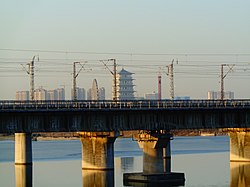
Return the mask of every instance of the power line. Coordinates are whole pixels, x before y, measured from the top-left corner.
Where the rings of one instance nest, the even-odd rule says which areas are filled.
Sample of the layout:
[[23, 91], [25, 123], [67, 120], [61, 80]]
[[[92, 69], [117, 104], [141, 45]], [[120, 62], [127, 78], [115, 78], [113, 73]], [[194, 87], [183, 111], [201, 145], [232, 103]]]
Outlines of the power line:
[[0, 51], [20, 52], [27, 52], [46, 53], [56, 53], [61, 54], [59, 53], [68, 54], [87, 54], [106, 55], [125, 55], [146, 56], [169, 56], [173, 55], [178, 56], [250, 56], [250, 53], [145, 53], [127, 52], [103, 52], [85, 51], [73, 51], [55, 50], [50, 50], [32, 49], [18, 49], [4, 48], [0, 48]]

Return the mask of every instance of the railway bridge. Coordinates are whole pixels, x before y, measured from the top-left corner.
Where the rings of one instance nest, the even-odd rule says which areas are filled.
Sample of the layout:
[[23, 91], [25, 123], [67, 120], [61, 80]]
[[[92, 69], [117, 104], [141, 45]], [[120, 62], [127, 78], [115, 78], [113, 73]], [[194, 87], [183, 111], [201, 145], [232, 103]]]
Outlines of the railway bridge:
[[[141, 132], [133, 136], [143, 150], [143, 175], [125, 175], [124, 177], [131, 180], [141, 180], [142, 177], [149, 176], [146, 180], [156, 180], [150, 175], [154, 174], [171, 173], [171, 159], [170, 140], [172, 139], [171, 130], [180, 129], [209, 129], [228, 128], [230, 139], [230, 161], [250, 161], [250, 100], [156, 100], [110, 101], [108, 100], [102, 101], [16, 101], [0, 101], [0, 133], [15, 133], [15, 165], [32, 165], [32, 133], [45, 132], [78, 132], [82, 143], [82, 169], [103, 171], [114, 170], [114, 143], [116, 138], [120, 136], [120, 131], [138, 130]], [[176, 176], [181, 178], [184, 176]]]

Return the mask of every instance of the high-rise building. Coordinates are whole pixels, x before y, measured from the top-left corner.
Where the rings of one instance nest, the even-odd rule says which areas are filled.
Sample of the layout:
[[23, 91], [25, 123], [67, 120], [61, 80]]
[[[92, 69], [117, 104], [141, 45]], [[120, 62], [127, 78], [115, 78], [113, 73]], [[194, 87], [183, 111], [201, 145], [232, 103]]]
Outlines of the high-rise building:
[[87, 91], [87, 100], [105, 100], [105, 89], [104, 87], [98, 88], [97, 80], [95, 78], [92, 83], [92, 87]]
[[217, 99], [217, 92], [212, 91], [208, 91], [207, 94], [207, 98], [208, 100], [212, 100]]
[[[85, 97], [86, 93], [85, 95], [85, 89], [83, 88], [76, 87], [76, 96], [77, 100], [85, 100]], [[73, 96], [73, 88], [71, 91], [71, 99], [73, 100], [74, 99]]]
[[16, 94], [15, 100], [16, 98], [16, 100], [25, 101], [29, 100], [29, 91], [17, 91]]
[[57, 90], [48, 90], [47, 92], [47, 96], [46, 100], [58, 100], [57, 94]]
[[134, 87], [132, 75], [134, 73], [129, 72], [124, 69], [122, 69], [117, 75], [116, 80], [117, 78], [117, 96], [116, 100], [133, 100], [135, 99], [134, 94]]
[[[35, 90], [34, 93], [34, 100], [65, 100], [65, 90], [64, 88], [60, 88], [53, 90], [46, 90], [41, 87], [41, 88]], [[29, 91], [17, 91], [16, 94], [16, 100], [29, 100]]]
[[98, 100], [99, 98], [99, 94], [98, 91], [99, 93], [98, 86], [97, 81], [98, 80], [94, 79], [92, 84], [91, 93], [91, 100]]
[[88, 89], [87, 94], [87, 100], [91, 100], [92, 99], [91, 95], [92, 89], [90, 89], [92, 88]]
[[[58, 88], [56, 93], [57, 95], [57, 99], [60, 100], [65, 100], [65, 89], [63, 88]], [[85, 98], [85, 89], [84, 91], [84, 100]]]
[[99, 88], [98, 92], [99, 90], [99, 100], [105, 100], [105, 89], [106, 88], [102, 87], [100, 88]]
[[224, 92], [224, 98], [227, 99], [234, 99], [234, 92], [228, 91], [226, 92]]
[[[208, 91], [208, 99], [211, 100], [217, 100], [221, 99], [221, 93], [220, 91], [216, 92], [212, 91]], [[234, 99], [234, 92], [228, 91], [226, 92], [224, 92], [224, 99]]]
[[34, 100], [47, 100], [47, 90], [46, 90], [41, 87], [42, 88], [39, 88], [35, 90], [34, 91]]

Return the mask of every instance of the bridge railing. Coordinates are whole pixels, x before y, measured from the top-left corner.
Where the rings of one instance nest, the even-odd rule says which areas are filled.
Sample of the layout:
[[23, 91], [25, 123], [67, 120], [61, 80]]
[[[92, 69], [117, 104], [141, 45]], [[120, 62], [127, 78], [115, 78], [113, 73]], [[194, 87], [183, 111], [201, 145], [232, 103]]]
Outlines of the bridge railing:
[[58, 109], [58, 110], [63, 109], [86, 109], [84, 110], [91, 109], [153, 109], [174, 108], [219, 108], [242, 107], [250, 107], [250, 100], [142, 100], [120, 101], [105, 100], [101, 101], [88, 100], [74, 101], [69, 100], [61, 101], [23, 101], [9, 100], [0, 101], [0, 110], [41, 110], [41, 109], [45, 110]]

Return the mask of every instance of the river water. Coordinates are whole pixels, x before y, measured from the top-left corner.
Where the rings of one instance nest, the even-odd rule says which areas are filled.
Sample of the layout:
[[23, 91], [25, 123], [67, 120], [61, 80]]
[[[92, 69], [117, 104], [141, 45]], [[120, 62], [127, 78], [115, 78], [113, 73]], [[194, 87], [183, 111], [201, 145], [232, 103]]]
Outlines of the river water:
[[[171, 166], [173, 172], [181, 172], [185, 173], [185, 187], [238, 187], [246, 187], [250, 185], [250, 164], [230, 163], [229, 158], [229, 137], [225, 136], [212, 136], [210, 137], [175, 137], [171, 144], [172, 159]], [[112, 187], [113, 184], [107, 181], [112, 178], [112, 174], [95, 174], [87, 172], [81, 169], [81, 144], [79, 140], [66, 140], [64, 141], [38, 141], [32, 142], [33, 154], [33, 167], [31, 168], [32, 178], [32, 187], [85, 187], [100, 186], [104, 183]], [[123, 173], [138, 172], [142, 172], [142, 152], [137, 143], [130, 138], [118, 138], [115, 143], [115, 178], [114, 187], [124, 187], [123, 182]], [[14, 165], [14, 141], [0, 141], [0, 187], [22, 187], [22, 180], [30, 180], [31, 175], [26, 179], [21, 179], [25, 170]]]

